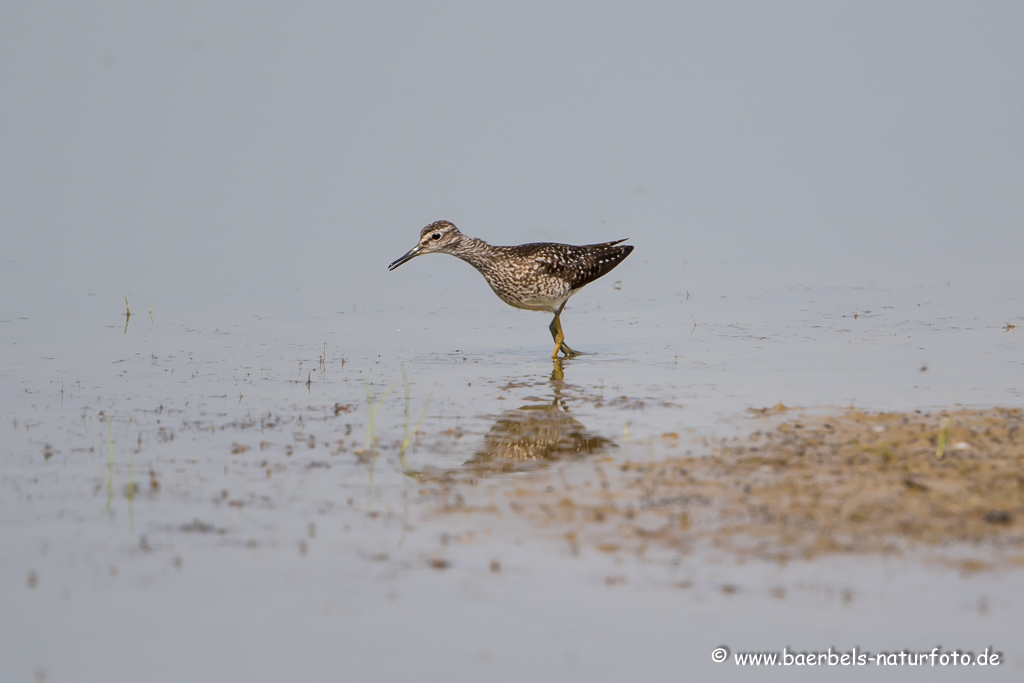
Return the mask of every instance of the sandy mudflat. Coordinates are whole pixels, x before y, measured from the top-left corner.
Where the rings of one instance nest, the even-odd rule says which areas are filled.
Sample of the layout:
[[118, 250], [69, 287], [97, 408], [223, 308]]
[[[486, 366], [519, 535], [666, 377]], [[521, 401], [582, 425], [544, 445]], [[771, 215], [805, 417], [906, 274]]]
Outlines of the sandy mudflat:
[[[835, 553], [894, 553], [911, 555], [919, 549], [968, 571], [1024, 562], [1024, 413], [1018, 409], [961, 410], [935, 413], [846, 411], [793, 416], [795, 412], [781, 406], [756, 412], [750, 435], [709, 443], [710, 455], [688, 450], [685, 455], [620, 462], [604, 456], [491, 492], [502, 502], [497, 504], [541, 527], [563, 534], [570, 544], [590, 544], [607, 552], [643, 552], [658, 547], [686, 552], [709, 546], [743, 557], [786, 560]], [[661, 442], [675, 442], [679, 435], [667, 432]], [[458, 488], [464, 479], [454, 478], [448, 485]], [[495, 511], [494, 505], [465, 509]]]

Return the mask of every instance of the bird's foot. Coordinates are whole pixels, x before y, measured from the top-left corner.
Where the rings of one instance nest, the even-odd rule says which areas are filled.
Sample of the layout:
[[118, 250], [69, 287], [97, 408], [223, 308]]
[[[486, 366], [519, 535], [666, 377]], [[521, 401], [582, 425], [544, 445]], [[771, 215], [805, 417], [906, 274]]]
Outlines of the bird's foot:
[[555, 340], [556, 344], [552, 355], [552, 359], [555, 360], [559, 358], [559, 352], [563, 353], [563, 358], [572, 358], [582, 354], [574, 350], [565, 343], [564, 340], [556, 336]]

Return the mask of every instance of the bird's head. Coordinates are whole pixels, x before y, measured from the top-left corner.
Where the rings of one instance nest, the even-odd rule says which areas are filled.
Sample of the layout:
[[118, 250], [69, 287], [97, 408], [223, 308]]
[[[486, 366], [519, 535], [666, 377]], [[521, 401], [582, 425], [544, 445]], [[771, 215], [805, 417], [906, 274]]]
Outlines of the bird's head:
[[424, 227], [421, 231], [418, 244], [401, 257], [389, 265], [389, 272], [415, 257], [427, 253], [451, 253], [454, 247], [462, 240], [463, 236], [453, 223], [441, 219]]

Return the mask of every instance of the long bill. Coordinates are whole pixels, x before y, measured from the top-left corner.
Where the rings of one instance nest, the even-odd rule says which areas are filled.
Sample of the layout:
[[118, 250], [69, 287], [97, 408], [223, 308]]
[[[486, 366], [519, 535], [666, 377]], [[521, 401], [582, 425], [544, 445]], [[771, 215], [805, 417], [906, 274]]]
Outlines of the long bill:
[[422, 249], [421, 245], [417, 245], [410, 250], [404, 255], [390, 264], [387, 270], [392, 271], [406, 262], [419, 255]]

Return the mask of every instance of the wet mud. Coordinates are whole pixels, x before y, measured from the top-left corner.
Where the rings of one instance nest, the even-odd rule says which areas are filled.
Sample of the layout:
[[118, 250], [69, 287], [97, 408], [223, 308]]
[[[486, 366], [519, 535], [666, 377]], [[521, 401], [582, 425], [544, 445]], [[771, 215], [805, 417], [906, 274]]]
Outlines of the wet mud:
[[[683, 450], [677, 433], [662, 434], [655, 458], [628, 458], [599, 455], [571, 467], [554, 468], [520, 480], [491, 486], [488, 494], [500, 501], [489, 506], [467, 506], [465, 511], [496, 509], [526, 519], [532, 526], [564, 538], [573, 548], [583, 543], [608, 553], [644, 553], [657, 547], [687, 554], [700, 549], [717, 549], [737, 559], [794, 560], [839, 553], [921, 555], [969, 571], [1024, 564], [1024, 412], [1018, 409], [957, 410], [950, 412], [868, 412], [849, 410], [794, 416], [795, 411], [779, 406], [754, 413], [749, 434]], [[467, 496], [506, 454], [499, 451], [487, 459], [488, 471], [478, 470], [479, 461], [470, 461], [461, 476], [428, 477]], [[659, 456], [674, 448], [683, 454]], [[562, 423], [553, 421], [542, 432]]]

